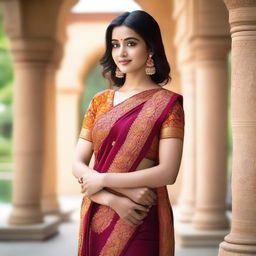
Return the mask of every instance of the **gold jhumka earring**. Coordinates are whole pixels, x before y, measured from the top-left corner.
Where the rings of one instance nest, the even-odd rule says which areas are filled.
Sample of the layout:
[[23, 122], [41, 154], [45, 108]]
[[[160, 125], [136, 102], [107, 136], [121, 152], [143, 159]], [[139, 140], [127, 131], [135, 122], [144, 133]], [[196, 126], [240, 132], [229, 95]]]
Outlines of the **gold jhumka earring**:
[[154, 59], [153, 61], [152, 56], [150, 53], [149, 57], [146, 62], [146, 66], [145, 71], [147, 75], [152, 75], [156, 73], [156, 69], [154, 65]]
[[116, 67], [115, 74], [116, 77], [119, 78], [123, 78], [124, 77], [124, 73], [122, 73], [118, 67]]

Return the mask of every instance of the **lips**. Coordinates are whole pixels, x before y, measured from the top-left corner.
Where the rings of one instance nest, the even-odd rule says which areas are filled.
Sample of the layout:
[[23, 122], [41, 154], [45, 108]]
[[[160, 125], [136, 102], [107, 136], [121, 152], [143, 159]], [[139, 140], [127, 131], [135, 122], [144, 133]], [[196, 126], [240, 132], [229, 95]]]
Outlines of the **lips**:
[[129, 63], [130, 62], [132, 61], [130, 60], [120, 60], [119, 63], [123, 65], [125, 65]]

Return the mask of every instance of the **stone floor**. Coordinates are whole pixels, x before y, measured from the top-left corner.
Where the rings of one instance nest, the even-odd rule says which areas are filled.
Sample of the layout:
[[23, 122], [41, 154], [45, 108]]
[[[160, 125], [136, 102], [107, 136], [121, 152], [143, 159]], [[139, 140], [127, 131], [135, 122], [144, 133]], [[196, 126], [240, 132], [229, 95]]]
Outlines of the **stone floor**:
[[[59, 228], [59, 233], [53, 237], [44, 241], [24, 242], [26, 241], [16, 242], [4, 241], [0, 241], [0, 256], [15, 256], [19, 255], [34, 256], [54, 256], [58, 255], [67, 256], [73, 256], [77, 255], [77, 239], [79, 224], [79, 215], [80, 197], [73, 198], [62, 198], [61, 201], [62, 209], [67, 210], [72, 208], [76, 210], [73, 212], [70, 222], [63, 223]], [[218, 247], [194, 248], [181, 248], [177, 247], [175, 256], [218, 256]], [[0, 218], [3, 218], [10, 210], [10, 205], [6, 205], [0, 204]]]

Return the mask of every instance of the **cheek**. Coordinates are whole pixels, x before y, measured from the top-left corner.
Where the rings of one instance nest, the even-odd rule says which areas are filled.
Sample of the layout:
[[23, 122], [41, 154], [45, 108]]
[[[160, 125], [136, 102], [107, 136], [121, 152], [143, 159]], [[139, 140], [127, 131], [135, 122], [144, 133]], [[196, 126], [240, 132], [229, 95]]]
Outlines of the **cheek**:
[[135, 53], [134, 56], [135, 57], [136, 57], [139, 62], [142, 63], [146, 63], [147, 58], [148, 56], [146, 51], [140, 49], [140, 50]]
[[116, 64], [117, 61], [117, 54], [115, 50], [112, 50], [111, 54], [112, 58]]

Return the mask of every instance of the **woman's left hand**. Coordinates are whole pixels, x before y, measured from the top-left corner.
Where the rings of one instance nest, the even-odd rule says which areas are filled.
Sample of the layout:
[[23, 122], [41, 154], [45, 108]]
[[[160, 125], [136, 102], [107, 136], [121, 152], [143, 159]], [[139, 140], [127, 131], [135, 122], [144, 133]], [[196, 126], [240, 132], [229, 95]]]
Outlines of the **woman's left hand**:
[[82, 187], [81, 192], [85, 194], [85, 196], [90, 196], [94, 194], [103, 189], [102, 182], [102, 177], [103, 175], [95, 171], [89, 171], [87, 170], [83, 176], [83, 182], [81, 186]]

